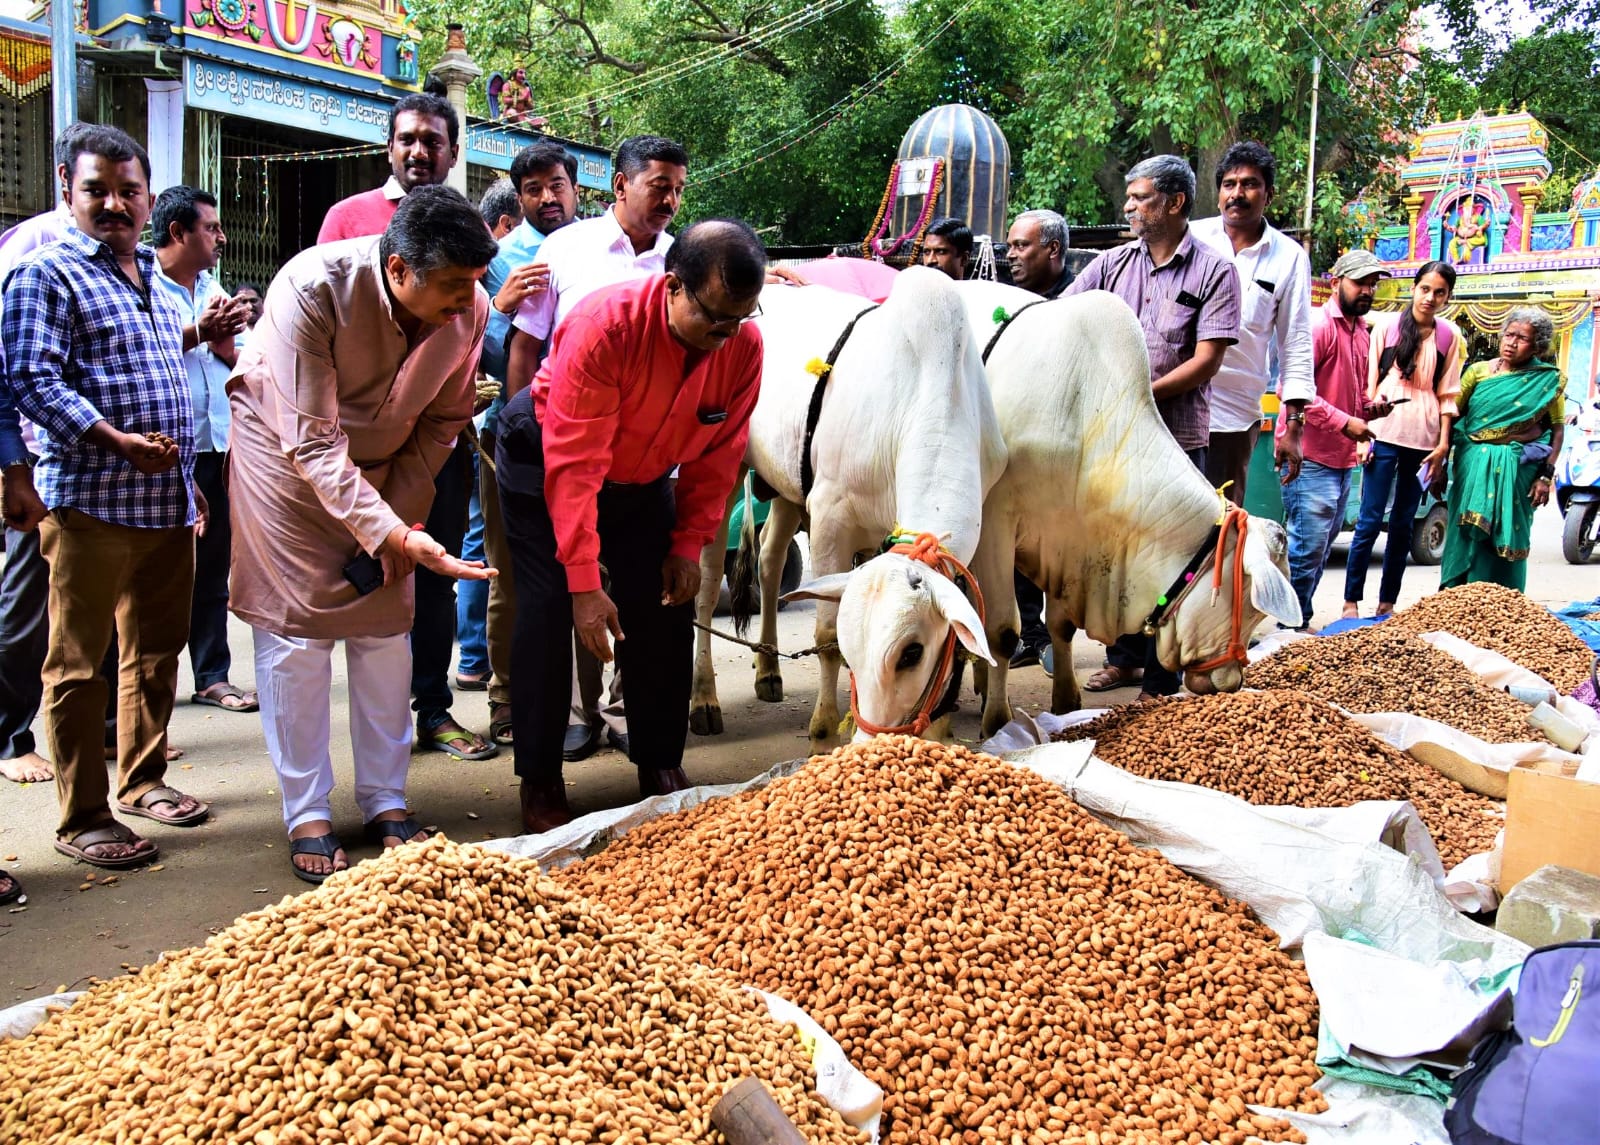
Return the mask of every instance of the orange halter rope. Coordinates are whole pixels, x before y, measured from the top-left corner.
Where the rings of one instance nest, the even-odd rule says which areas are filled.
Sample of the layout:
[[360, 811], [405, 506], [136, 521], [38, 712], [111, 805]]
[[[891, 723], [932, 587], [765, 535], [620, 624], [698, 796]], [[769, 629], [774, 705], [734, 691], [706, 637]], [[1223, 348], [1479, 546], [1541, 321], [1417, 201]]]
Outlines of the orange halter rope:
[[1244, 552], [1249, 516], [1246, 511], [1230, 504], [1223, 518], [1214, 553], [1213, 592], [1219, 591], [1222, 586], [1227, 536], [1231, 529], [1237, 533], [1231, 591], [1232, 595], [1230, 643], [1223, 654], [1202, 664], [1191, 666], [1188, 671], [1206, 672], [1233, 662], [1243, 666], [1249, 661], [1242, 631], [1242, 615], [1244, 603]]
[[[953, 674], [958, 639], [952, 625], [945, 639], [939, 663], [922, 694], [916, 713], [909, 723], [881, 727], [867, 721], [860, 715], [854, 671], [851, 675], [850, 711], [857, 727], [871, 735], [898, 734], [922, 735], [932, 722], [932, 714]], [[890, 543], [884, 552], [904, 555], [914, 561], [924, 564], [954, 582], [964, 576], [981, 624], [986, 616], [983, 595], [976, 579], [966, 566], [941, 546], [935, 534], [923, 532], [910, 541], [903, 539], [906, 535], [896, 529], [889, 537]]]

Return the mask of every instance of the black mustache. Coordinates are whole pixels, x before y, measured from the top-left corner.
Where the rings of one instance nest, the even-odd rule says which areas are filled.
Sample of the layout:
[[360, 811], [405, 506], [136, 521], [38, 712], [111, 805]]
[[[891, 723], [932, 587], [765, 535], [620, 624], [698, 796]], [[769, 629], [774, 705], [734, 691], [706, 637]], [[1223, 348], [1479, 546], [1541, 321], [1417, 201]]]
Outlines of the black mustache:
[[1248, 200], [1238, 199], [1229, 201], [1226, 205], [1229, 207], [1247, 207], [1249, 204]]
[[120, 222], [131, 227], [135, 225], [133, 219], [128, 215], [118, 212], [109, 212], [102, 212], [95, 217], [94, 222], [98, 225], [103, 225], [113, 222]]

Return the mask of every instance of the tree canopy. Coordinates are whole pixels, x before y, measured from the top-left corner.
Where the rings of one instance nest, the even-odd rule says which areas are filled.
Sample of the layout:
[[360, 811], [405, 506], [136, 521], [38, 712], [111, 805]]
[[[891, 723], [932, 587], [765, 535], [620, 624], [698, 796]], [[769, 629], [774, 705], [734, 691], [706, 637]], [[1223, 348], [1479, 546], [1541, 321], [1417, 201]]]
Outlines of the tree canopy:
[[[1175, 151], [1194, 162], [1200, 182], [1199, 213], [1214, 210], [1212, 167], [1229, 142], [1254, 137], [1271, 146], [1280, 162], [1274, 217], [1282, 225], [1297, 224], [1303, 201], [1313, 59], [1322, 59], [1315, 199], [1319, 264], [1354, 237], [1341, 206], [1381, 175], [1431, 113], [1469, 115], [1475, 101], [1530, 107], [1575, 153], [1600, 151], [1600, 94], [1593, 32], [1553, 32], [1510, 45], [1456, 23], [1455, 59], [1417, 47], [1415, 0], [1045, 0], [707, 0], [412, 0], [413, 13], [436, 55], [446, 19], [463, 22], [480, 65], [505, 71], [521, 63], [554, 134], [605, 145], [644, 130], [679, 138], [693, 156], [685, 218], [735, 213], [782, 242], [854, 241], [866, 233], [904, 130], [928, 107], [967, 102], [995, 116], [1013, 148], [1012, 210], [1049, 205], [1079, 224], [1118, 221], [1125, 169], [1147, 154]], [[1600, 0], [1538, 0], [1554, 5]]]

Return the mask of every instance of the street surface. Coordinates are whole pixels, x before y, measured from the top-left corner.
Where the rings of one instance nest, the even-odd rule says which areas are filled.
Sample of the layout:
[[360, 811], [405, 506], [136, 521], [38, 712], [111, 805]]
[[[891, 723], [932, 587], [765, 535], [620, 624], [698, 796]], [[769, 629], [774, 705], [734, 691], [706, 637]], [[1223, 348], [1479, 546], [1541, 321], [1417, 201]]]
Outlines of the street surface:
[[[199, 943], [241, 914], [310, 888], [290, 873], [275, 776], [264, 749], [258, 717], [188, 704], [193, 689], [185, 656], [170, 738], [188, 754], [169, 770], [168, 782], [213, 804], [212, 820], [187, 830], [131, 820], [161, 845], [160, 867], [121, 873], [114, 886], [98, 885], [105, 873], [70, 861], [51, 849], [57, 806], [53, 784], [15, 785], [0, 781], [0, 859], [26, 883], [27, 909], [0, 910], [0, 1006], [118, 974], [123, 963], [142, 966], [166, 950]], [[686, 768], [695, 782], [724, 783], [744, 780], [807, 751], [806, 728], [816, 688], [816, 661], [785, 662], [786, 700], [778, 705], [756, 701], [748, 652], [718, 641], [717, 659], [726, 730], [722, 737], [690, 737]], [[416, 755], [409, 793], [418, 818], [463, 842], [505, 836], [519, 830], [517, 791], [508, 748], [497, 759], [467, 764], [433, 751]], [[1530, 596], [1547, 606], [1593, 597], [1600, 589], [1600, 561], [1580, 569], [1560, 557], [1560, 518], [1552, 506], [1536, 514], [1529, 581]], [[638, 800], [636, 772], [616, 751], [604, 750], [585, 762], [567, 767], [570, 800], [579, 814]], [[371, 856], [351, 794], [343, 657], [336, 656], [333, 685], [336, 830], [355, 861]], [[1049, 681], [1037, 667], [1011, 674], [1013, 704], [1032, 712], [1049, 702]], [[1337, 618], [1342, 596], [1344, 548], [1341, 544], [1317, 597], [1317, 624]], [[793, 649], [811, 645], [812, 605], [793, 605], [779, 616], [780, 643]], [[253, 687], [249, 631], [235, 620], [231, 631], [235, 685]], [[454, 714], [474, 730], [488, 730], [484, 693], [461, 693]], [[1438, 568], [1414, 567], [1407, 572], [1401, 606], [1437, 589]], [[954, 725], [958, 736], [973, 740], [978, 735], [978, 706], [969, 691]], [[1075, 659], [1080, 678], [1101, 664], [1101, 646], [1080, 638]], [[1098, 704], [1127, 702], [1136, 692], [1126, 689], [1085, 700]], [[1369, 605], [1375, 601], [1381, 542], [1368, 581]], [[92, 872], [95, 886], [79, 889]]]

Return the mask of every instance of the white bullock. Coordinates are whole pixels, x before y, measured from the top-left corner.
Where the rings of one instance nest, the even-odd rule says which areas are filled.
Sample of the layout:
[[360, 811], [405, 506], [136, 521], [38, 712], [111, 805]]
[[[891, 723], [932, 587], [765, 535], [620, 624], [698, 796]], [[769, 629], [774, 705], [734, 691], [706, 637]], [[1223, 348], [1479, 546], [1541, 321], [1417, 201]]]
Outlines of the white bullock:
[[[915, 267], [900, 274], [886, 303], [864, 314], [870, 302], [821, 287], [768, 286], [761, 297], [765, 366], [745, 460], [778, 496], [763, 530], [761, 561], [761, 641], [775, 645], [779, 581], [789, 541], [803, 522], [807, 527], [814, 581], [794, 595], [818, 598], [816, 644], [839, 643], [839, 652], [822, 653], [820, 691], [810, 724], [811, 740], [819, 749], [837, 742], [840, 652], [856, 672], [858, 710], [865, 721], [888, 727], [909, 722], [928, 687], [951, 627], [970, 652], [991, 660], [976, 611], [953, 582], [928, 564], [893, 554], [872, 557], [850, 574], [855, 558], [875, 553], [892, 529], [935, 535], [958, 561], [970, 562], [979, 542], [983, 499], [1005, 468], [1005, 449], [982, 367], [981, 351], [953, 282], [937, 271]], [[699, 633], [690, 726], [702, 735], [722, 730], [708, 635]], [[828, 374], [809, 449], [815, 483], [802, 490], [802, 455], [806, 452], [808, 412], [818, 385], [817, 368], [852, 323]], [[704, 551], [700, 619], [708, 624], [720, 583], [726, 532]], [[757, 660], [757, 695], [772, 702], [783, 698], [777, 658], [762, 653]]]
[[[1299, 606], [1288, 579], [1284, 529], [1274, 521], [1249, 517], [1241, 555], [1234, 530], [1223, 534], [1222, 587], [1213, 592], [1214, 554], [1203, 555], [1223, 508], [1218, 494], [1192, 465], [1158, 417], [1141, 328], [1132, 310], [1112, 293], [1095, 292], [1048, 302], [1013, 287], [971, 281], [958, 287], [974, 327], [989, 332], [986, 369], [1009, 456], [1007, 471], [989, 494], [974, 571], [988, 597], [987, 636], [999, 663], [987, 672], [982, 733], [991, 735], [1012, 716], [1006, 694], [1007, 657], [1017, 644], [1018, 626], [1011, 571], [1014, 566], [1043, 588], [1056, 664], [1051, 710], [1064, 713], [1080, 706], [1069, 646], [1075, 625], [1106, 644], [1125, 633], [1137, 632], [1170, 595], [1156, 635], [1158, 656], [1169, 669], [1186, 671], [1185, 683], [1193, 692], [1232, 691], [1241, 685], [1243, 665], [1229, 647], [1246, 640], [1266, 615], [1293, 626], [1300, 623]], [[1192, 561], [1202, 556], [1188, 591], [1176, 591]], [[1241, 600], [1233, 599], [1235, 564], [1244, 562]], [[1002, 329], [996, 312], [1013, 317]]]

